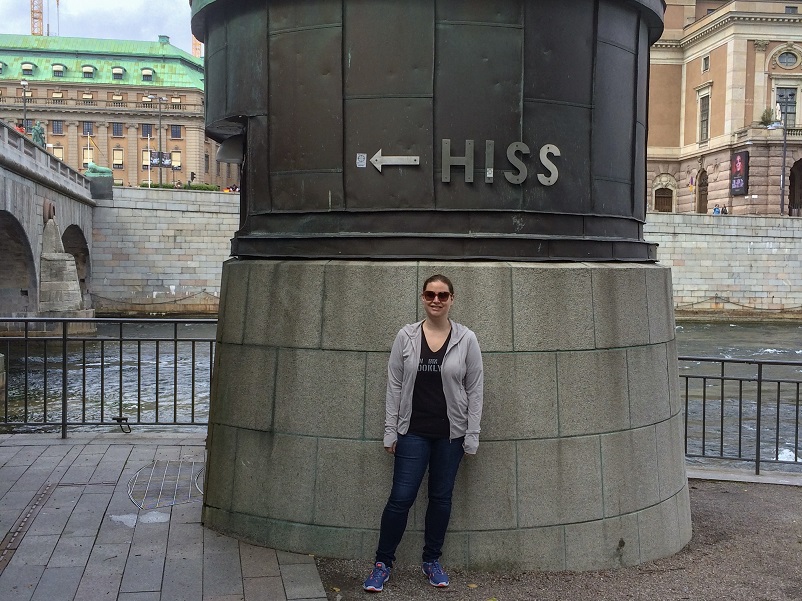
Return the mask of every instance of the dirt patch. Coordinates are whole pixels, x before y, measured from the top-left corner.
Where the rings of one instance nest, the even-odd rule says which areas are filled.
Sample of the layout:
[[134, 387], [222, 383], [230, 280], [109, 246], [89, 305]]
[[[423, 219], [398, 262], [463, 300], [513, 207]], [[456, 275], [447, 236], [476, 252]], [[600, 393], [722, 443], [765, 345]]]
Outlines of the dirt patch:
[[690, 480], [690, 494], [693, 528], [692, 540], [685, 549], [671, 557], [633, 567], [607, 571], [578, 573], [562, 572], [526, 572], [514, 574], [496, 574], [448, 569], [447, 558], [442, 558], [452, 580], [449, 589], [433, 589], [422, 576], [419, 567], [398, 564], [383, 593], [365, 593], [361, 585], [371, 568], [370, 562], [317, 558], [319, 572], [330, 601], [373, 598], [377, 601], [405, 600], [528, 601], [615, 601], [628, 600], [659, 601], [682, 600], [707, 601], [797, 601], [802, 599], [802, 488], [778, 485]]

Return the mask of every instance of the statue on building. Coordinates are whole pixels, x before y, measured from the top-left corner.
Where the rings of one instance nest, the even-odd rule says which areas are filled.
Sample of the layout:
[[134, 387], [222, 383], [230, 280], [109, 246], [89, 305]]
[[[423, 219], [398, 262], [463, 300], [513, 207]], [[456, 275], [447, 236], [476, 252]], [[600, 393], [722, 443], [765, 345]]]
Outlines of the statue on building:
[[45, 132], [43, 127], [40, 121], [37, 121], [35, 125], [31, 131], [32, 141], [37, 145], [45, 149]]

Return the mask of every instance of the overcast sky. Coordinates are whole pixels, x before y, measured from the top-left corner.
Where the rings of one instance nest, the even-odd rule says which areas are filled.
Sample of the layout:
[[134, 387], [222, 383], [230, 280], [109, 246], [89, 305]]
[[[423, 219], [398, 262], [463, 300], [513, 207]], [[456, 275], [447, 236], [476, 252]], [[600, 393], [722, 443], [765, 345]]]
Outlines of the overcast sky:
[[[43, 0], [44, 14], [44, 34], [49, 29], [51, 35], [147, 41], [157, 41], [159, 35], [169, 35], [171, 44], [191, 53], [191, 12], [188, 0], [60, 0], [58, 12], [56, 0]], [[31, 31], [30, 0], [0, 0], [0, 33], [29, 35]]]

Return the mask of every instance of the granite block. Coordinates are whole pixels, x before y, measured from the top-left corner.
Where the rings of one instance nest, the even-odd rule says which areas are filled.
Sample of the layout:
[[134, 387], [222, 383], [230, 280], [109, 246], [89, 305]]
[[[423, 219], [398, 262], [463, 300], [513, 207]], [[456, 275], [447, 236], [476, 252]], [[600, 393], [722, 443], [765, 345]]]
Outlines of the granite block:
[[363, 353], [349, 352], [282, 349], [278, 356], [278, 374], [276, 386], [274, 425], [275, 431], [311, 436], [323, 436], [357, 438], [362, 437], [365, 388], [365, 357]]
[[623, 430], [630, 428], [630, 416], [627, 374], [627, 358], [625, 350], [607, 350], [605, 351], [587, 351], [560, 353], [557, 357], [559, 420], [560, 436], [572, 436]]
[[558, 264], [553, 265], [514, 266], [512, 270], [513, 320], [514, 328], [513, 335], [515, 352], [594, 349], [592, 270], [583, 264]]
[[518, 528], [531, 528], [572, 523], [603, 518], [603, 499], [600, 444], [599, 437], [593, 436], [557, 439], [525, 441], [517, 442], [518, 500]]
[[398, 331], [404, 324], [416, 322], [416, 308], [420, 301], [416, 284], [417, 268], [411, 263], [375, 262], [332, 262], [326, 265], [325, 272], [321, 347], [325, 349], [382, 352], [390, 349]]

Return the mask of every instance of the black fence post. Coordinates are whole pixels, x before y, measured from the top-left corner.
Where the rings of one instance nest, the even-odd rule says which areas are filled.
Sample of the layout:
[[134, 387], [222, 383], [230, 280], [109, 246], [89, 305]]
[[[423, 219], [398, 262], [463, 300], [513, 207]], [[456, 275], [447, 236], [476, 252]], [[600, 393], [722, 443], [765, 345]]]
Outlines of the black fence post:
[[760, 475], [761, 447], [761, 436], [762, 396], [762, 379], [763, 363], [758, 363], [757, 381], [756, 418], [756, 434], [755, 467], [755, 474]]
[[67, 385], [68, 379], [67, 375], [68, 361], [67, 353], [68, 355], [67, 342], [68, 326], [69, 322], [65, 320], [62, 323], [62, 405], [62, 415], [61, 436], [62, 440], [67, 438], [67, 404], [68, 394]]

